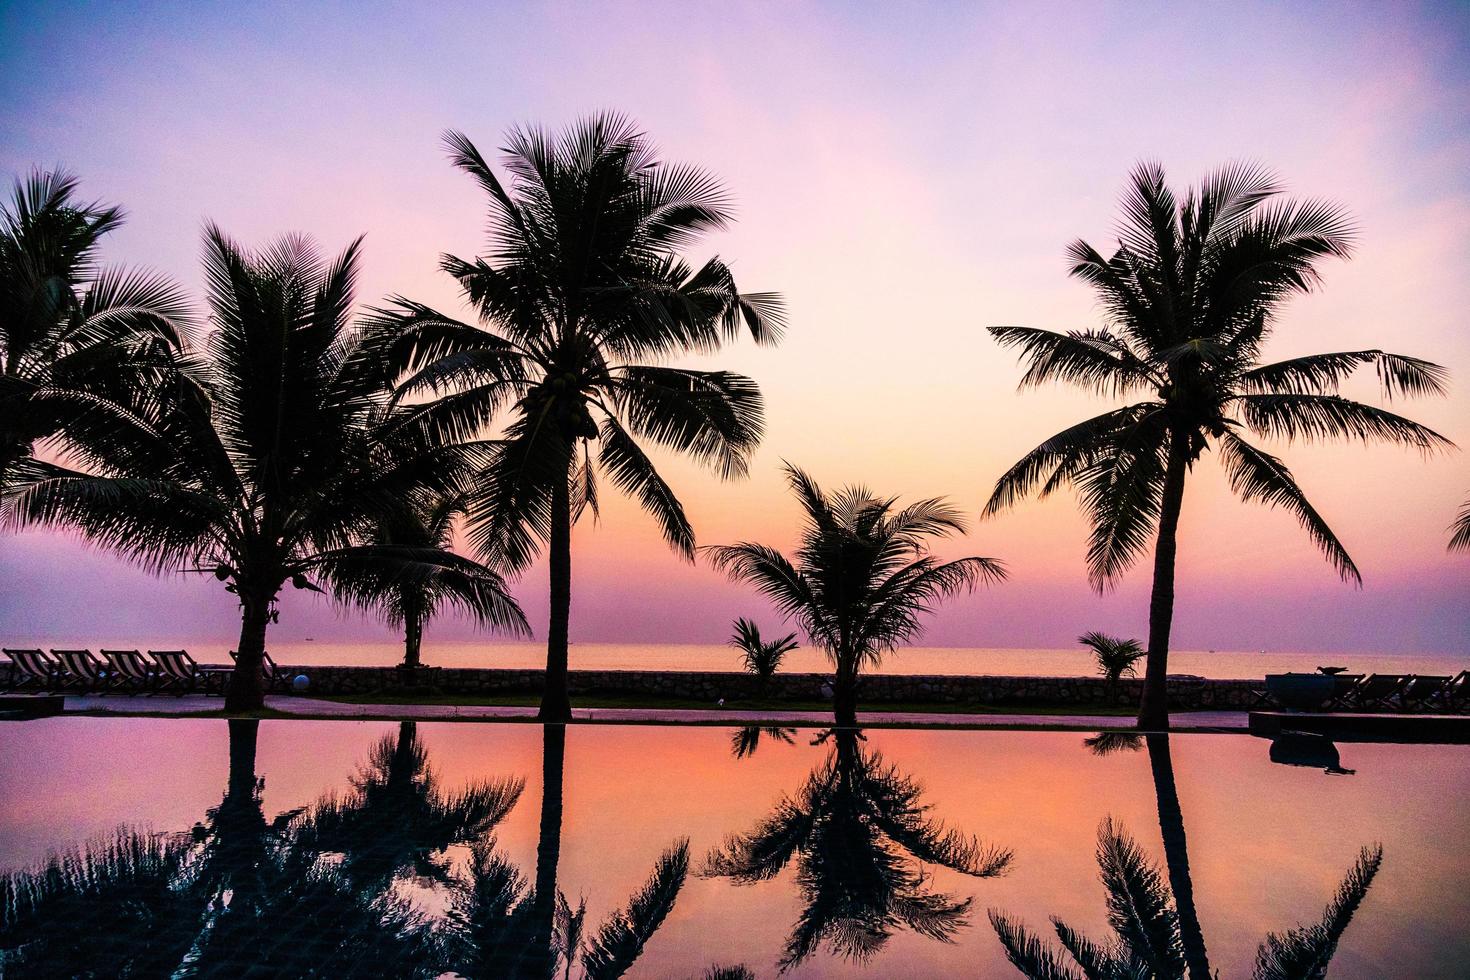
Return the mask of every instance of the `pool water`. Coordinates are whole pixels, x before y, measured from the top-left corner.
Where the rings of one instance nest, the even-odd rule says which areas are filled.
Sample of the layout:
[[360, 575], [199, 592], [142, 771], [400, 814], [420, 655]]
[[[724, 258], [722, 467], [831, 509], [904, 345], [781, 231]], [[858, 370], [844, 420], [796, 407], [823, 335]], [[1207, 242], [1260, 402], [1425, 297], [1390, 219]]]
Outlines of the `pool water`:
[[701, 977], [714, 967], [744, 967], [752, 977], [1018, 977], [991, 922], [992, 910], [1057, 946], [1051, 916], [1095, 940], [1110, 940], [1108, 892], [1099, 876], [1100, 827], [1114, 858], [1136, 844], [1135, 861], [1157, 869], [1155, 888], [1174, 890], [1177, 956], [1228, 977], [1249, 976], [1266, 936], [1315, 925], [1365, 848], [1382, 847], [1381, 861], [1335, 951], [1329, 976], [1459, 978], [1470, 960], [1470, 854], [1463, 845], [1470, 827], [1470, 746], [1266, 742], [1238, 734], [1096, 739], [1054, 732], [736, 730], [712, 727], [209, 720], [62, 717], [0, 726], [0, 869], [9, 870], [0, 900], [0, 976], [527, 976], [566, 975], [559, 947], [576, 947], [571, 976]]

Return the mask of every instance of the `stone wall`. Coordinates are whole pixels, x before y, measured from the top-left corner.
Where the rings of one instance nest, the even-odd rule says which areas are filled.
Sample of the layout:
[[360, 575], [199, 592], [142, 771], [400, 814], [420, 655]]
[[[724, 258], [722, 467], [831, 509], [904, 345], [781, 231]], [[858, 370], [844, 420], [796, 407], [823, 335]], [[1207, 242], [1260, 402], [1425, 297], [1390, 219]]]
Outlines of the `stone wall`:
[[[1112, 689], [1098, 677], [1043, 677], [992, 675], [873, 675], [861, 679], [860, 698], [865, 703], [937, 702], [982, 705], [1071, 704], [1084, 705], [1137, 705], [1143, 680], [1125, 679]], [[569, 673], [572, 694], [655, 696], [709, 702], [755, 698], [799, 701], [826, 700], [823, 690], [831, 676], [813, 673], [779, 673], [765, 687], [752, 675], [732, 672], [692, 671], [580, 670]], [[428, 668], [409, 673], [393, 667], [282, 666], [280, 670], [290, 678], [303, 673], [309, 678], [308, 694], [428, 693], [474, 695], [534, 694], [541, 690], [543, 671], [526, 669]], [[1182, 707], [1245, 709], [1253, 703], [1252, 691], [1263, 688], [1263, 680], [1227, 680], [1171, 676], [1168, 683], [1172, 703]]]

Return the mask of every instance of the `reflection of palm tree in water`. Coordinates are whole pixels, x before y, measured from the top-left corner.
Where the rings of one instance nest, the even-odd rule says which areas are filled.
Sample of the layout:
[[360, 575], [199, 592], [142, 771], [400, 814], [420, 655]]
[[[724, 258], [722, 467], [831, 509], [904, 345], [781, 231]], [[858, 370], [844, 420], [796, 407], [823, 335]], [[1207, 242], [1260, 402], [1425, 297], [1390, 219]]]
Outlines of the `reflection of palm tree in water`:
[[918, 784], [860, 745], [861, 733], [839, 728], [818, 738], [833, 743], [825, 763], [814, 770], [796, 796], [785, 798], [751, 834], [735, 836], [709, 855], [703, 874], [749, 884], [772, 879], [794, 860], [804, 907], [787, 942], [780, 964], [783, 971], [809, 958], [824, 941], [835, 954], [864, 963], [882, 948], [895, 930], [906, 928], [937, 940], [950, 942], [958, 929], [967, 924], [971, 901], [936, 892], [922, 864], [939, 865], [976, 878], [1003, 874], [1012, 855], [948, 828], [930, 816]]
[[[1062, 946], [1090, 980], [1144, 977], [1210, 980], [1212, 973], [1194, 901], [1185, 827], [1175, 781], [1168, 733], [1105, 733], [1085, 742], [1098, 755], [1147, 746], [1165, 854], [1167, 884], [1129, 835], [1109, 818], [1100, 828], [1097, 858], [1108, 899], [1109, 920], [1116, 937], [1106, 944], [1094, 943], [1057, 919], [1052, 920]], [[1363, 849], [1316, 925], [1291, 929], [1286, 935], [1269, 934], [1257, 951], [1254, 980], [1306, 980], [1324, 976], [1337, 945], [1382, 864], [1380, 845]], [[1008, 916], [993, 910], [989, 916], [1011, 962], [1025, 977], [1065, 980], [1078, 976], [1065, 966], [1061, 955]]]
[[450, 876], [445, 854], [450, 846], [471, 844], [486, 839], [515, 806], [525, 785], [522, 779], [482, 780], [452, 794], [442, 789], [418, 735], [415, 721], [402, 721], [397, 736], [386, 736], [373, 747], [369, 762], [353, 780], [353, 790], [345, 797], [328, 796], [306, 813], [299, 835], [300, 842], [314, 851], [342, 854], [340, 869], [357, 887], [379, 894], [387, 891], [396, 877], [406, 872], [424, 884], [449, 885]]
[[[534, 881], [529, 882], [497, 852], [491, 839], [474, 845], [468, 875], [461, 880], [443, 935], [444, 967], [468, 978], [569, 978], [578, 962], [587, 980], [621, 977], [629, 970], [672, 909], [688, 873], [688, 841], [679, 841], [660, 857], [648, 881], [630, 899], [626, 907], [616, 909], [590, 938], [585, 932], [585, 901], [573, 908], [559, 888], [566, 727], [562, 725], [544, 724], [542, 800]], [[710, 976], [739, 977], [740, 972], [711, 972]]]
[[229, 725], [229, 770], [225, 795], [190, 835], [147, 835], [121, 831], [113, 840], [58, 856], [39, 870], [4, 877], [0, 917], [0, 953], [8, 976], [324, 976], [436, 976], [434, 936], [403, 901], [354, 889], [346, 877], [299, 838], [300, 810], [266, 820], [255, 765], [259, 720], [235, 719]]

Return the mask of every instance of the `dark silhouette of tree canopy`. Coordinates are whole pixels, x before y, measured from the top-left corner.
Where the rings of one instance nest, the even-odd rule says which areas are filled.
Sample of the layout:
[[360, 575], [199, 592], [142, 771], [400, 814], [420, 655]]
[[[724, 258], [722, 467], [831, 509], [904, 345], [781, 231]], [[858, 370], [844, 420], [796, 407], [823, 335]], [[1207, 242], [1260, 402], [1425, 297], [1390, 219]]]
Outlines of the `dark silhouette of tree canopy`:
[[402, 721], [397, 736], [386, 736], [373, 747], [369, 761], [353, 780], [350, 793], [321, 800], [304, 814], [297, 838], [312, 850], [343, 855], [338, 870], [359, 890], [386, 894], [396, 877], [406, 874], [424, 883], [445, 886], [452, 882], [445, 851], [453, 845], [471, 845], [486, 840], [519, 800], [525, 784], [523, 779], [479, 780], [452, 794], [442, 789], [417, 734], [416, 722]]
[[932, 612], [938, 601], [985, 582], [999, 581], [1005, 575], [1001, 561], [972, 556], [943, 563], [928, 552], [928, 539], [964, 532], [964, 524], [957, 511], [940, 499], [927, 499], [899, 509], [896, 498], [878, 498], [861, 486], [848, 487], [828, 496], [805, 472], [787, 464], [788, 479], [806, 514], [794, 560], [767, 546], [751, 543], [703, 548], [715, 567], [734, 579], [753, 583], [784, 615], [797, 621], [812, 643], [821, 647], [835, 664], [834, 709], [838, 725], [855, 726], [858, 673], [912, 638], [920, 630], [919, 616]]
[[363, 562], [338, 561], [323, 570], [333, 593], [341, 599], [378, 613], [387, 623], [404, 629], [405, 647], [404, 667], [419, 667], [424, 627], [448, 604], [482, 625], [496, 625], [520, 635], [529, 635], [530, 628], [517, 604], [510, 596], [503, 578], [489, 567], [451, 553], [455, 521], [464, 515], [464, 495], [442, 497], [424, 496], [410, 499], [408, 506], [375, 522], [365, 539], [381, 549], [403, 550], [410, 553], [441, 552], [447, 560], [410, 579], [399, 574], [395, 563], [379, 561], [380, 552], [373, 553], [374, 560]]
[[123, 222], [123, 212], [118, 207], [76, 201], [77, 178], [65, 172], [36, 172], [14, 186], [11, 204], [0, 209], [0, 492], [8, 489], [37, 444], [75, 429], [80, 432], [95, 426], [144, 425], [156, 410], [152, 389], [177, 366], [177, 351], [192, 322], [181, 290], [165, 277], [98, 266], [100, 239]]
[[439, 937], [403, 898], [359, 888], [298, 834], [302, 810], [287, 811], [267, 821], [261, 803], [262, 782], [254, 771], [259, 719], [229, 720], [229, 768], [226, 794], [190, 835], [118, 832], [113, 838], [62, 853], [34, 871], [15, 872], [0, 879], [0, 950], [9, 977], [63, 977], [94, 976], [187, 977], [298, 976], [431, 978], [441, 974]]
[[[1168, 883], [1129, 835], [1109, 818], [1099, 827], [1097, 859], [1107, 897], [1108, 917], [1114, 936], [1104, 942], [1093, 941], [1054, 917], [1052, 922], [1062, 948], [1058, 950], [1009, 917], [992, 909], [989, 918], [1011, 962], [1023, 976], [1040, 980], [1129, 980], [1140, 977], [1181, 980], [1189, 973], [1179, 916]], [[1338, 944], [1382, 863], [1381, 847], [1363, 848], [1318, 923], [1268, 935], [1257, 951], [1252, 980], [1308, 980], [1325, 976]], [[1078, 969], [1068, 964], [1068, 956]]]
[[863, 963], [881, 950], [895, 930], [905, 928], [946, 943], [967, 923], [971, 901], [936, 892], [920, 864], [938, 865], [979, 879], [1000, 875], [1008, 868], [1012, 854], [947, 827], [930, 816], [918, 784], [859, 745], [860, 733], [852, 729], [835, 729], [823, 736], [833, 742], [825, 763], [813, 771], [797, 795], [783, 799], [752, 833], [733, 836], [707, 857], [703, 876], [728, 878], [741, 886], [771, 880], [795, 860], [803, 908], [779, 962], [782, 972], [810, 958], [824, 942], [836, 954]]
[[[123, 427], [71, 436], [85, 445], [93, 473], [31, 461], [12, 508], [21, 524], [68, 525], [155, 573], [191, 567], [210, 570], [239, 597], [242, 613], [237, 669], [231, 675], [225, 709], [234, 712], [258, 709], [263, 702], [262, 658], [277, 596], [287, 582], [298, 588], [316, 588], [309, 575], [350, 584], [361, 581], [366, 567], [381, 581], [427, 588], [450, 572], [479, 575], [479, 566], [439, 549], [366, 543], [373, 527], [402, 521], [419, 494], [454, 495], [466, 490], [481, 444], [448, 443], [414, 422], [412, 410], [391, 405], [378, 337], [349, 326], [359, 243], [328, 264], [301, 237], [286, 238], [252, 256], [211, 227], [206, 235], [205, 264], [214, 325], [193, 375], [174, 375], [157, 422], [146, 433]], [[491, 610], [494, 625], [514, 629], [525, 624], [508, 596]]]
[[456, 281], [481, 322], [473, 326], [401, 297], [380, 319], [399, 333], [393, 362], [407, 373], [400, 386], [403, 397], [436, 396], [417, 410], [421, 425], [460, 439], [482, 431], [507, 410], [504, 434], [484, 467], [478, 492], [470, 499], [469, 535], [483, 558], [494, 567], [524, 569], [545, 545], [549, 551], [551, 613], [542, 719], [563, 721], [571, 717], [566, 681], [571, 569], [570, 527], [585, 510], [596, 512], [599, 472], [654, 515], [671, 547], [692, 558], [695, 534], [673, 490], [659, 474], [640, 442], [692, 456], [725, 478], [743, 475], [763, 428], [762, 399], [753, 380], [730, 372], [681, 369], [659, 363], [686, 353], [710, 353], [746, 330], [759, 343], [775, 343], [782, 324], [782, 307], [774, 294], [741, 294], [728, 267], [716, 257], [695, 268], [679, 256], [732, 219], [727, 195], [714, 178], [697, 168], [660, 162], [651, 143], [625, 119], [599, 115], [557, 136], [538, 129], [512, 131], [506, 140], [503, 182], [470, 141], [456, 132], [446, 136], [454, 164], [476, 179], [491, 200], [490, 256], [469, 261], [445, 255], [441, 265]]
[[1309, 355], [1265, 364], [1260, 356], [1286, 300], [1317, 285], [1320, 260], [1350, 255], [1352, 231], [1343, 211], [1323, 202], [1282, 200], [1276, 178], [1248, 165], [1222, 169], [1179, 202], [1156, 163], [1137, 167], [1123, 201], [1118, 247], [1108, 259], [1082, 240], [1071, 245], [1072, 274], [1094, 287], [1108, 324], [1100, 329], [1062, 333], [1014, 325], [989, 328], [1002, 345], [1018, 348], [1027, 364], [1022, 387], [1065, 381], [1102, 395], [1137, 400], [1067, 428], [1036, 447], [999, 479], [984, 512], [991, 516], [1033, 493], [1043, 497], [1066, 485], [1075, 486], [1092, 527], [1086, 562], [1093, 585], [1103, 590], [1155, 544], [1146, 681], [1139, 714], [1140, 727], [1163, 730], [1168, 724], [1165, 678], [1174, 600], [1176, 534], [1187, 474], [1202, 454], [1213, 448], [1239, 497], [1290, 510], [1345, 581], [1361, 582], [1357, 566], [1281, 460], [1246, 440], [1246, 435], [1294, 440], [1341, 438], [1398, 443], [1427, 452], [1451, 445], [1444, 437], [1404, 417], [1342, 396], [1338, 387], [1358, 366], [1375, 365], [1385, 396], [1443, 394], [1447, 373], [1427, 361], [1374, 349]]
[[1451, 528], [1452, 534], [1449, 546], [1451, 551], [1470, 551], [1470, 499], [1467, 499], [1457, 516]]

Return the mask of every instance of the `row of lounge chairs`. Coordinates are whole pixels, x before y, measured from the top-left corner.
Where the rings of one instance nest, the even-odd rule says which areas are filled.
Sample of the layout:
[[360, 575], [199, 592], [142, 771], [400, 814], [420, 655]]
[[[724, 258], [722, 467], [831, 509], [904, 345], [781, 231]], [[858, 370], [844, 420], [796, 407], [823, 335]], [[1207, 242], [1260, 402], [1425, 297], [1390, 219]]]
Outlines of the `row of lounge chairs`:
[[[3, 653], [9, 658], [8, 670], [0, 681], [0, 691], [14, 693], [145, 694], [171, 693], [182, 696], [189, 693], [224, 694], [232, 667], [198, 664], [186, 650], [100, 650], [100, 657], [85, 649], [74, 650], [52, 649], [49, 654], [39, 649], [4, 649]], [[262, 666], [268, 690], [283, 690], [286, 678], [266, 652]], [[233, 661], [237, 656], [236, 651], [229, 651]]]
[[[1335, 674], [1333, 692], [1321, 710], [1336, 711], [1389, 712], [1432, 712], [1463, 713], [1470, 710], [1470, 669], [1454, 675]], [[1273, 699], [1264, 691], [1257, 694], [1257, 704], [1270, 704]]]

